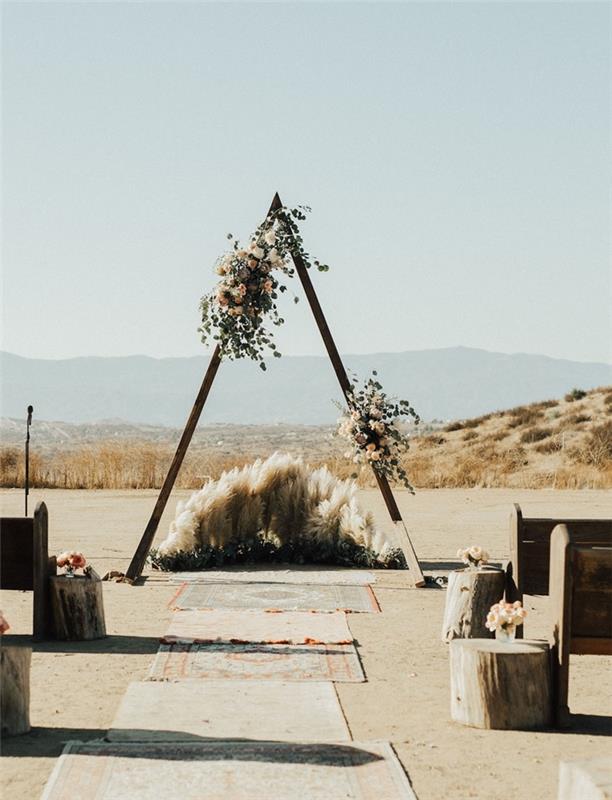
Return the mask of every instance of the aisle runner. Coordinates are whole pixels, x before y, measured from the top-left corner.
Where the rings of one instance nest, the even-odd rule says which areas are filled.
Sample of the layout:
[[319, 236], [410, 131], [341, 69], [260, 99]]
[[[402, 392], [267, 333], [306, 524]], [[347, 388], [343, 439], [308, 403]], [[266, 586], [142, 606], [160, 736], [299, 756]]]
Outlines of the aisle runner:
[[213, 680], [228, 679], [256, 679], [260, 680], [360, 682], [366, 680], [354, 645], [325, 645], [231, 644], [177, 644], [161, 646], [146, 680], [166, 680], [173, 681], [187, 679]]
[[300, 610], [322, 612], [344, 611], [359, 612], [375, 612], [379, 610], [375, 597], [369, 586], [331, 585], [295, 585], [270, 583], [244, 584], [205, 584], [190, 582], [183, 585], [171, 603], [171, 608], [177, 610], [192, 609], [232, 608], [293, 611]]
[[[105, 742], [68, 742], [48, 782], [42, 800], [73, 800], [78, 797], [106, 800], [170, 800], [296, 800], [417, 800], [389, 743], [353, 743], [332, 681], [360, 681], [365, 680], [344, 614], [334, 610], [379, 611], [364, 573], [346, 571], [346, 578], [335, 570], [314, 572], [242, 570], [203, 580], [197, 575], [185, 574], [174, 607], [188, 608], [190, 604], [218, 606], [211, 610], [183, 610], [175, 612], [146, 682], [130, 683]], [[260, 609], [273, 607], [294, 610], [271, 613]]]
[[262, 611], [216, 609], [208, 611], [182, 611], [174, 613], [166, 633], [162, 638], [162, 643], [267, 643], [290, 644], [351, 644], [353, 639], [348, 627], [345, 613], [338, 612], [321, 614], [300, 612], [271, 613]]
[[207, 584], [212, 583], [247, 583], [251, 584], [262, 583], [286, 583], [294, 585], [305, 584], [318, 585], [322, 584], [341, 585], [372, 585], [377, 581], [374, 573], [359, 570], [347, 569], [324, 569], [312, 570], [306, 567], [295, 566], [290, 569], [259, 569], [255, 567], [239, 570], [230, 568], [223, 570], [210, 570], [191, 572], [163, 573], [170, 576], [169, 583], [177, 583], [194, 582]]
[[185, 680], [178, 682], [143, 682], [130, 684], [106, 738], [110, 741], [154, 741], [187, 740], [197, 737], [212, 739], [252, 739], [282, 741], [350, 741], [350, 735], [333, 684], [328, 682], [291, 683], [287, 682], [242, 680], [202, 681]]
[[123, 744], [92, 743], [88, 744], [68, 743], [51, 776], [41, 800], [74, 800], [78, 798], [94, 798], [98, 800], [157, 800], [161, 797], [184, 800], [255, 800], [294, 800], [299, 797], [313, 800], [417, 800], [391, 747], [387, 743], [309, 744], [250, 742], [211, 742], [207, 743]]

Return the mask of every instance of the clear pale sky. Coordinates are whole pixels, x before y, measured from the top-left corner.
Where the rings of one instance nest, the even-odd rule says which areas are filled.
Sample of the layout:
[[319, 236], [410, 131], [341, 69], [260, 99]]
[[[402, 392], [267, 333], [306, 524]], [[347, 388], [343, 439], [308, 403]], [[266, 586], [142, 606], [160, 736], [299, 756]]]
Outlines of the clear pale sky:
[[[610, 79], [609, 64], [610, 6], [606, 3], [95, 3], [26, 3], [3, 5], [3, 349], [33, 357], [57, 358], [84, 355], [182, 356], [203, 353], [197, 332], [199, 296], [213, 285], [213, 260], [225, 249], [227, 231], [246, 237], [263, 217], [276, 189], [287, 204], [311, 204], [314, 212], [303, 230], [311, 253], [331, 264], [331, 273], [312, 275], [341, 351], [367, 353], [460, 345], [592, 361], [610, 361], [609, 160]], [[285, 353], [310, 354], [323, 351], [304, 302], [287, 308], [287, 324], [277, 338]]]

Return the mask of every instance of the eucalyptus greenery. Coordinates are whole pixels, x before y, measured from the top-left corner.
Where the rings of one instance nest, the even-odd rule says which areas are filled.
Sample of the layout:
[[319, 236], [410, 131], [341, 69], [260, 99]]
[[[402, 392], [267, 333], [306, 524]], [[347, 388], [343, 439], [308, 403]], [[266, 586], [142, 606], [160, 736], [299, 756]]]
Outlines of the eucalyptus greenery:
[[255, 361], [265, 370], [264, 352], [268, 348], [277, 359], [281, 355], [273, 341], [273, 333], [263, 324], [266, 316], [274, 327], [285, 323], [278, 311], [276, 301], [287, 289], [282, 276], [293, 277], [296, 271], [291, 258], [300, 258], [308, 269], [313, 265], [323, 273], [330, 268], [305, 252], [298, 223], [304, 220], [311, 209], [305, 205], [290, 209], [285, 207], [271, 211], [252, 236], [248, 245], [242, 247], [239, 240], [228, 234], [233, 248], [220, 257], [216, 264], [216, 273], [221, 277], [214, 290], [201, 298], [200, 306], [202, 323], [199, 329], [204, 344], [215, 343], [219, 345], [222, 357], [233, 359], [248, 357]]
[[390, 550], [382, 557], [367, 547], [345, 540], [333, 542], [293, 542], [281, 544], [261, 533], [249, 540], [238, 540], [221, 547], [202, 545], [194, 550], [177, 552], [165, 555], [153, 549], [148, 556], [154, 569], [165, 571], [195, 571], [218, 568], [226, 565], [246, 563], [287, 563], [333, 565], [352, 567], [386, 569], [407, 569], [405, 558], [400, 549]]
[[368, 464], [379, 474], [385, 476], [388, 480], [399, 482], [414, 493], [406, 471], [402, 465], [401, 458], [404, 453], [409, 450], [409, 436], [401, 426], [402, 420], [411, 419], [417, 424], [421, 421], [419, 416], [407, 400], [389, 398], [378, 381], [377, 372], [373, 371], [372, 375], [360, 386], [352, 375], [351, 391], [348, 395], [348, 409], [343, 409], [343, 415], [339, 421], [337, 433], [351, 444], [352, 449], [344, 454], [356, 463]]

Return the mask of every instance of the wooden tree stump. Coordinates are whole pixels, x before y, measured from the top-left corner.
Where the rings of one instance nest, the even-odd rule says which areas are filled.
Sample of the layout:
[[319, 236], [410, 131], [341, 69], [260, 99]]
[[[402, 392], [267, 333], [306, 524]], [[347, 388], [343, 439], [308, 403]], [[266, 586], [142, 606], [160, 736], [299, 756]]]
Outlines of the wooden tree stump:
[[469, 726], [490, 729], [505, 729], [528, 730], [545, 727], [550, 724], [552, 705], [549, 643], [536, 640], [519, 640], [509, 644], [487, 639], [456, 639], [450, 643], [451, 715], [453, 720]]
[[30, 670], [32, 650], [30, 647], [7, 645], [2, 642], [0, 646], [0, 724], [2, 735], [7, 736], [22, 734], [30, 732], [30, 719], [29, 715], [30, 699]]
[[582, 761], [560, 762], [559, 773], [558, 800], [610, 800], [612, 796], [612, 757], [608, 755]]
[[503, 597], [505, 584], [505, 573], [501, 570], [487, 567], [476, 570], [458, 570], [450, 572], [447, 590], [441, 637], [443, 641], [448, 642], [456, 638], [490, 638], [494, 635], [485, 627], [486, 617], [492, 605], [500, 601]]
[[56, 638], [62, 640], [92, 640], [106, 637], [106, 633], [103, 602], [103, 595], [102, 584], [98, 576], [93, 577], [81, 576], [66, 577], [64, 574], [50, 578], [50, 590], [54, 624]]

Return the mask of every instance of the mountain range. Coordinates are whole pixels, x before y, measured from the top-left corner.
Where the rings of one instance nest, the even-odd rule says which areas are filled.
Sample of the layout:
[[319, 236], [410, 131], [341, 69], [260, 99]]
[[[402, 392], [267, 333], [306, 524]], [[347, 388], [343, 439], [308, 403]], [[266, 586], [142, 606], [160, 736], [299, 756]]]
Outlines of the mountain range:
[[[0, 353], [0, 412], [3, 417], [24, 418], [28, 403], [34, 406], [36, 418], [81, 423], [115, 419], [137, 424], [183, 426], [191, 408], [209, 361], [205, 356], [160, 359], [139, 355], [124, 357], [84, 357], [55, 360], [29, 359], [5, 352]], [[588, 389], [612, 384], [612, 364], [569, 361], [531, 354], [503, 354], [472, 348], [456, 347], [441, 349], [343, 356], [346, 367], [363, 379], [376, 369], [386, 392], [409, 400], [424, 420], [466, 418], [517, 405], [560, 396], [575, 387]], [[295, 424], [329, 424], [339, 415], [332, 401], [341, 397], [331, 363], [323, 356], [289, 356], [271, 360], [265, 373], [250, 361], [222, 363], [202, 416], [202, 423]]]

